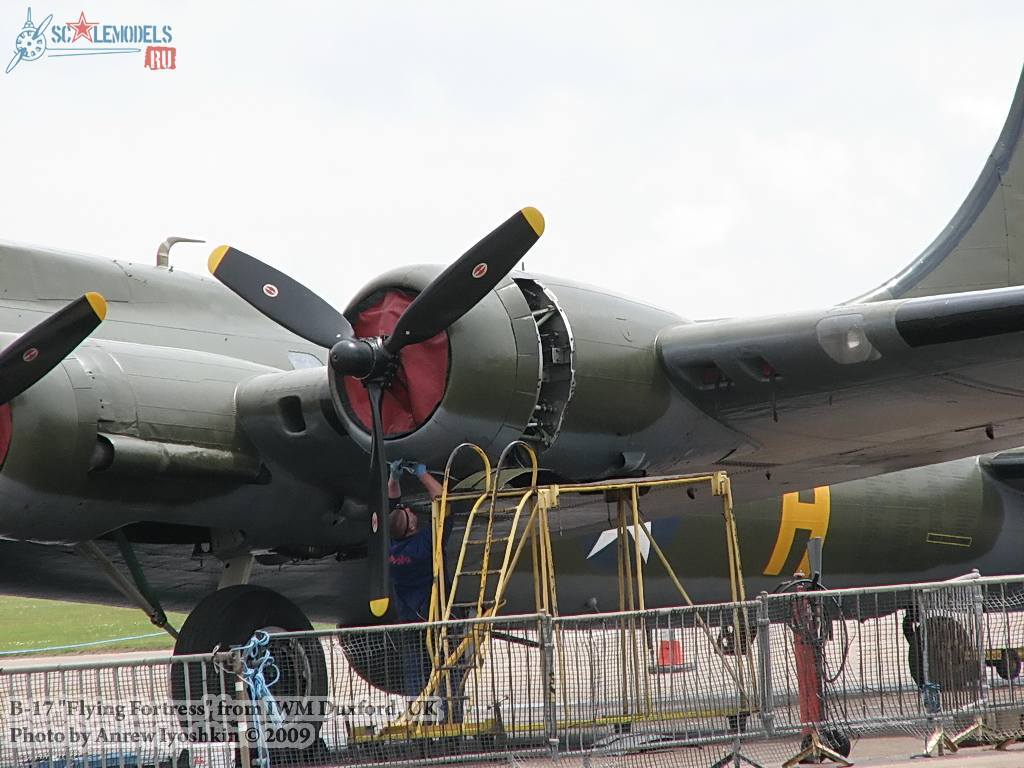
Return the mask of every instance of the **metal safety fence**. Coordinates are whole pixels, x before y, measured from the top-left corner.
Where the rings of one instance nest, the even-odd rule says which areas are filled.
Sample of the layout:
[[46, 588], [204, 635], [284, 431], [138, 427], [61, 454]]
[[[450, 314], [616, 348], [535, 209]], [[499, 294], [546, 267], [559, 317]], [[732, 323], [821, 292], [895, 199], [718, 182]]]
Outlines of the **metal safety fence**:
[[244, 647], [195, 657], [156, 655], [117, 661], [13, 662], [0, 669], [0, 766], [4, 768], [207, 767], [211, 768], [502, 761], [599, 765], [780, 765], [818, 746], [842, 758], [867, 734], [898, 732], [920, 736], [924, 748], [979, 742], [996, 744], [1024, 736], [1021, 654], [1024, 649], [1024, 576], [819, 592], [806, 582], [745, 602], [557, 618], [542, 614], [449, 622], [439, 647], [437, 625], [422, 624], [265, 635], [259, 633]]

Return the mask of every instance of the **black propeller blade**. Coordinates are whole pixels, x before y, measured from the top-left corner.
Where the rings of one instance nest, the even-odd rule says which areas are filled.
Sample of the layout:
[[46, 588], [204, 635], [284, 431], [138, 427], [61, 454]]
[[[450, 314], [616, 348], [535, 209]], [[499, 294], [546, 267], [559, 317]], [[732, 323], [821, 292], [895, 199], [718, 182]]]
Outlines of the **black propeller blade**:
[[371, 528], [368, 544], [369, 588], [369, 606], [372, 615], [379, 618], [386, 614], [390, 601], [389, 557], [390, 539], [388, 500], [388, 466], [386, 462], [381, 413], [382, 385], [380, 381], [367, 382], [367, 390], [370, 402], [372, 419], [372, 451], [370, 465], [370, 484], [368, 498]]
[[242, 252], [227, 246], [218, 247], [210, 256], [209, 268], [216, 278], [266, 316], [310, 342], [331, 350], [329, 363], [337, 376], [351, 376], [364, 381], [370, 402], [372, 419], [369, 505], [370, 521], [368, 548], [370, 612], [381, 618], [390, 605], [389, 560], [390, 544], [387, 495], [387, 468], [381, 412], [382, 391], [390, 387], [402, 348], [432, 338], [470, 311], [509, 273], [544, 232], [544, 218], [536, 208], [523, 208], [476, 244], [426, 286], [399, 319], [391, 337], [356, 338], [348, 321], [319, 296], [279, 271]]
[[344, 316], [315, 293], [285, 274], [245, 253], [228, 246], [219, 246], [209, 257], [208, 266], [211, 273], [235, 293], [263, 314], [282, 326], [312, 343], [330, 349], [339, 339], [352, 337], [352, 327]]
[[106, 301], [99, 293], [89, 292], [64, 307], [22, 335], [0, 353], [0, 403], [6, 403], [29, 388], [56, 366], [82, 342], [102, 322], [106, 314]]
[[472, 247], [429, 284], [403, 313], [386, 345], [389, 354], [396, 354], [405, 346], [426, 340], [447, 328], [469, 311], [508, 274], [543, 234], [545, 223], [542, 215], [536, 208], [528, 207], [516, 213]]

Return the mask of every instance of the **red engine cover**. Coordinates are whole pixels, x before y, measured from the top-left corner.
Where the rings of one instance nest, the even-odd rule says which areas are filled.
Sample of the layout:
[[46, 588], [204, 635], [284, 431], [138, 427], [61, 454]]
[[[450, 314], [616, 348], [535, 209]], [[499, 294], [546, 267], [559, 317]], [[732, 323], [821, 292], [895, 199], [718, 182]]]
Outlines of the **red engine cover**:
[[[392, 386], [384, 393], [382, 401], [382, 419], [385, 436], [394, 436], [412, 432], [426, 421], [437, 408], [444, 394], [448, 376], [449, 350], [447, 333], [443, 331], [430, 339], [404, 348], [401, 353], [401, 361]], [[404, 291], [390, 290], [361, 310], [352, 323], [356, 336], [363, 337], [390, 335], [404, 311], [416, 297]], [[352, 413], [367, 431], [371, 431], [371, 416], [368, 396], [362, 383], [352, 377], [344, 377], [344, 389]]]
[[4, 462], [11, 442], [12, 432], [12, 418], [9, 404], [0, 404], [0, 467]]

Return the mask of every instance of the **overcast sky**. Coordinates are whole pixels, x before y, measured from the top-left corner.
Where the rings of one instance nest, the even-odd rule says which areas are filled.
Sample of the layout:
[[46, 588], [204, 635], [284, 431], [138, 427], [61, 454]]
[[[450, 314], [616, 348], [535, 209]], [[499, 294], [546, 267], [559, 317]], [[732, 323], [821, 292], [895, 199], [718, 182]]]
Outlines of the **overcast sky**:
[[[526, 259], [529, 270], [570, 276], [659, 304], [690, 318], [766, 313], [841, 302], [884, 281], [922, 250], [946, 223], [972, 185], [999, 132], [1023, 61], [1024, 2], [729, 3], [433, 2], [231, 3], [93, 2], [83, 5], [62, 1], [32, 6], [36, 21], [52, 12], [55, 25], [85, 15], [100, 24], [170, 24], [177, 53], [176, 71], [147, 71], [139, 54], [26, 60], [0, 79], [0, 238], [148, 263], [165, 235], [187, 235], [235, 245], [289, 272], [341, 307], [372, 276], [393, 265], [448, 262], [522, 205], [536, 205], [546, 215], [548, 231]], [[25, 19], [24, 2], [0, 2], [1, 70]], [[204, 272], [209, 246], [181, 245], [172, 254], [176, 268]]]

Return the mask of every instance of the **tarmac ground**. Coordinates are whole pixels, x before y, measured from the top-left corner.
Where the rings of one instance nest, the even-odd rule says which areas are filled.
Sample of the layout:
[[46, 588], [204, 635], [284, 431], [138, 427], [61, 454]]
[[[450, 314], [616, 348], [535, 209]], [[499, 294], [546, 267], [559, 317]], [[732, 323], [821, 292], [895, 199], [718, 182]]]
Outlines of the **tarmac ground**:
[[857, 766], [871, 766], [875, 768], [921, 768], [928, 765], [955, 767], [963, 766], [971, 768], [1018, 768], [1024, 765], [1024, 743], [1011, 744], [1005, 751], [1000, 751], [991, 746], [965, 747], [954, 753], [931, 758], [922, 755], [923, 745], [920, 739], [908, 736], [879, 736], [860, 739], [855, 745], [850, 758]]

